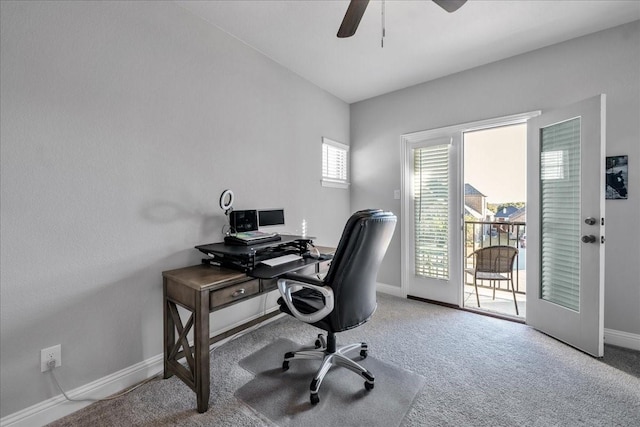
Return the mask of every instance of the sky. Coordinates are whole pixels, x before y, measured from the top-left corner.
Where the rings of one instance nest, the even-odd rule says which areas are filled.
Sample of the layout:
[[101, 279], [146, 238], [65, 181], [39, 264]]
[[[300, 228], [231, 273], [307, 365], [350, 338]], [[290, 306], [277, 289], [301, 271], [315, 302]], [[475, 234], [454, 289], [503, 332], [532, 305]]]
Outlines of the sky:
[[526, 141], [527, 131], [526, 124], [521, 124], [464, 133], [464, 182], [472, 185], [487, 197], [487, 203], [526, 202]]

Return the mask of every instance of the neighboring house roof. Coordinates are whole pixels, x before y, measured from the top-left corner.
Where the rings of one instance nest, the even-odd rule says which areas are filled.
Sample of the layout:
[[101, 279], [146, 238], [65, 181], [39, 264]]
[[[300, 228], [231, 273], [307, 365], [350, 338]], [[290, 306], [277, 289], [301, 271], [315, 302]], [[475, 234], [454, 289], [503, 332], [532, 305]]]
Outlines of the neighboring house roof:
[[525, 209], [524, 207], [519, 209], [515, 212], [509, 217], [509, 220], [513, 222], [525, 222], [526, 220], [526, 207]]
[[483, 215], [474, 209], [470, 207], [465, 204], [464, 209], [464, 214], [466, 215], [470, 215], [479, 220], [483, 220], [484, 219]]
[[470, 184], [466, 183], [465, 182], [464, 189], [464, 194], [465, 196], [470, 195], [477, 195], [485, 197], [487, 197]]
[[507, 219], [509, 218], [518, 211], [521, 210], [513, 206], [508, 206], [499, 210], [495, 215], [496, 218], [502, 218]]

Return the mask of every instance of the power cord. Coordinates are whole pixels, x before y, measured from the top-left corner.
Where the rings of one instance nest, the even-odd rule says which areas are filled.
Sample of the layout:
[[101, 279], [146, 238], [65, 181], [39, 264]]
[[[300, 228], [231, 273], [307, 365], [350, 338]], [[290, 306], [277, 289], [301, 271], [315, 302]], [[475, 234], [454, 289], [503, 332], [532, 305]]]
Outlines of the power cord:
[[121, 393], [104, 398], [89, 398], [77, 399], [69, 397], [59, 383], [54, 371], [56, 363], [56, 359], [52, 359], [47, 362], [47, 366], [57, 387], [65, 398], [67, 400], [73, 402], [92, 402], [107, 401], [116, 399], [121, 397], [137, 389], [160, 376], [162, 373], [162, 371], [134, 386]]
[[[116, 399], [122, 397], [146, 384], [159, 377], [163, 374], [163, 370], [157, 373], [136, 385], [118, 394], [103, 398], [88, 398], [78, 399], [69, 397], [60, 384], [54, 371], [56, 366], [56, 359], [52, 359], [47, 362], [48, 371], [51, 375], [57, 387], [67, 401], [76, 402], [94, 402], [115, 400]], [[240, 331], [225, 340], [225, 343], [233, 340], [242, 335], [252, 332], [262, 325], [262, 321], [247, 329]], [[267, 297], [265, 293], [262, 306], [262, 316], [266, 315]], [[223, 344], [221, 344], [212, 347], [209, 352], [211, 354]]]

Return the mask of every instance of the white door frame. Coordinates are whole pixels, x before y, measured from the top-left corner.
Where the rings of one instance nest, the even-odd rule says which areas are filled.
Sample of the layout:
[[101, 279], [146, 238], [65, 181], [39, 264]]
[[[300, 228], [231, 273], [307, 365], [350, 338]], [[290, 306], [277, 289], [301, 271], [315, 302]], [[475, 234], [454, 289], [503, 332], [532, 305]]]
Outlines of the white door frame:
[[[413, 238], [410, 234], [412, 229], [411, 190], [411, 145], [420, 141], [450, 137], [454, 140], [452, 145], [458, 144], [458, 147], [453, 146], [454, 154], [451, 166], [455, 168], [456, 180], [458, 184], [456, 194], [452, 195], [451, 199], [454, 203], [454, 208], [459, 211], [454, 217], [460, 219], [455, 223], [451, 223], [451, 227], [457, 227], [457, 234], [459, 238], [451, 242], [450, 258], [451, 268], [457, 271], [451, 277], [463, 278], [462, 248], [463, 206], [461, 200], [463, 192], [463, 160], [462, 133], [496, 127], [525, 123], [531, 118], [540, 115], [540, 110], [488, 119], [440, 128], [410, 133], [402, 135], [400, 139], [402, 164], [401, 171], [401, 212], [400, 216], [401, 236], [401, 295], [406, 298], [408, 294], [408, 279], [412, 262], [410, 257]], [[462, 283], [458, 283], [444, 299], [436, 292], [432, 293], [433, 297], [427, 299], [448, 303], [461, 306], [463, 290]]]

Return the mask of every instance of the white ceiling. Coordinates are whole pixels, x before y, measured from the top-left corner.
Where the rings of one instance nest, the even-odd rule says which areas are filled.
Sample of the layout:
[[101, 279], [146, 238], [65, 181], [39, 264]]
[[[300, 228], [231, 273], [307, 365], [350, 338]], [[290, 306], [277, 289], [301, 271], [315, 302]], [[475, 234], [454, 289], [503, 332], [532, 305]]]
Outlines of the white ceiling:
[[233, 36], [318, 86], [349, 103], [355, 102], [594, 32], [640, 19], [640, 1], [596, 0], [552, 0], [470, 0], [456, 12], [449, 14], [430, 0], [399, 1], [387, 0], [384, 5], [386, 36], [381, 48], [382, 1], [371, 1], [354, 37], [341, 40], [335, 36], [350, 1], [337, 0], [285, 1], [243, 1], [177, 1], [181, 6]]

